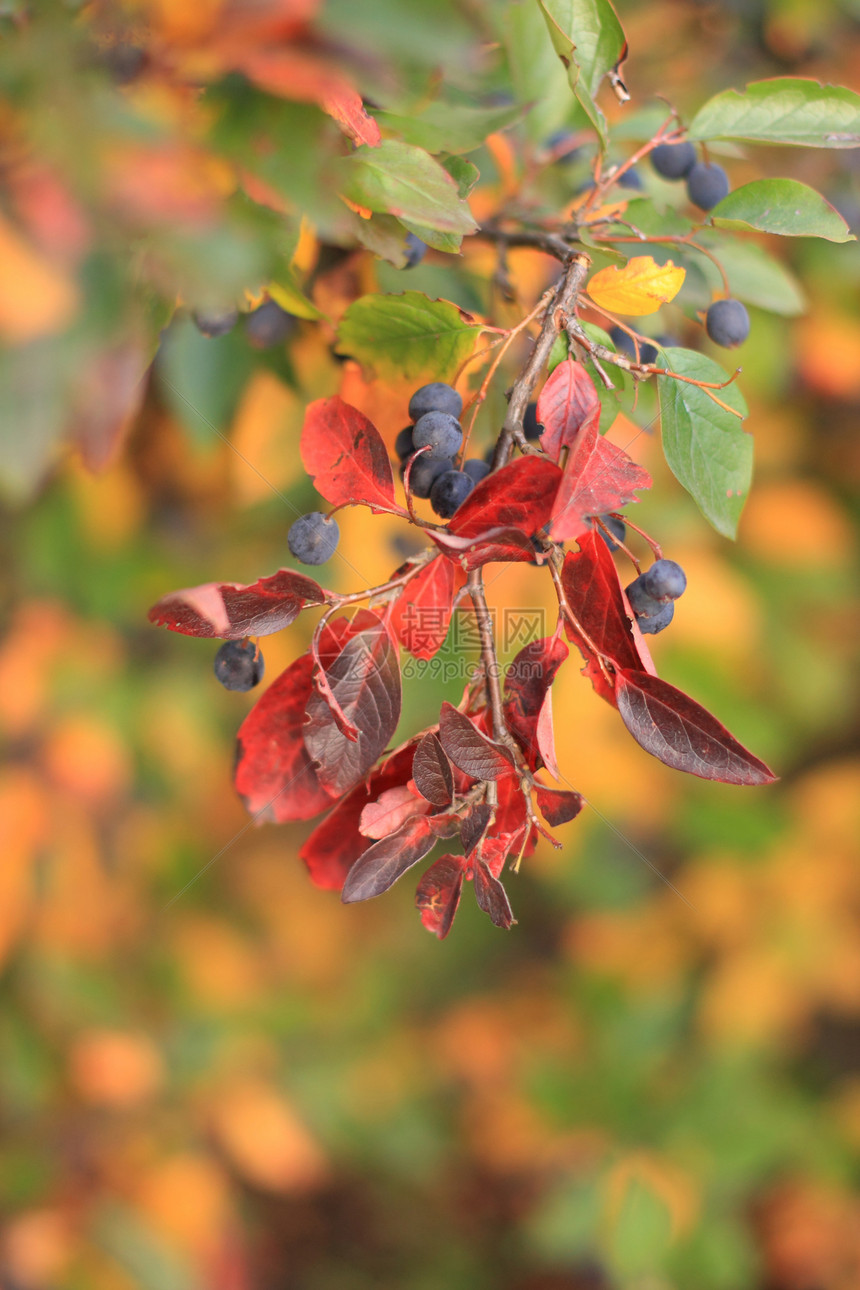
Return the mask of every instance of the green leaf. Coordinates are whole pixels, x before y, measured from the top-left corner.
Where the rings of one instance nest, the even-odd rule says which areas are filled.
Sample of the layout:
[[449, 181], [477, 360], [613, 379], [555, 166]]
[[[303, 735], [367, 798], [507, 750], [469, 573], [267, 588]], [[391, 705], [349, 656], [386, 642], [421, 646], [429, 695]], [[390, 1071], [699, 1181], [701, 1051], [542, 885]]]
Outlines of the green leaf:
[[439, 157], [441, 164], [457, 185], [458, 194], [460, 198], [466, 199], [480, 178], [480, 171], [473, 163], [459, 156], [449, 155]]
[[376, 148], [363, 146], [340, 161], [344, 195], [351, 201], [374, 212], [387, 213], [442, 231], [463, 234], [475, 232], [476, 225], [467, 205], [459, 196], [457, 185], [442, 165], [419, 147], [386, 139]]
[[457, 154], [469, 152], [482, 145], [488, 134], [502, 129], [514, 122], [522, 113], [522, 107], [516, 106], [489, 109], [448, 102], [434, 102], [418, 114], [381, 111], [374, 114], [380, 126], [396, 133], [407, 143], [415, 145], [435, 154], [442, 152]]
[[291, 267], [286, 266], [267, 285], [268, 292], [283, 309], [297, 317], [313, 321], [319, 320], [324, 316], [300, 288]]
[[553, 343], [547, 362], [547, 372], [549, 376], [558, 365], [568, 357], [569, 349], [569, 345], [567, 336], [564, 332], [558, 334]]
[[623, 1190], [620, 1206], [611, 1214], [607, 1234], [607, 1254], [611, 1266], [624, 1279], [643, 1276], [659, 1270], [672, 1241], [672, 1216], [666, 1203], [643, 1179], [634, 1176], [630, 1178]]
[[[751, 482], [753, 458], [753, 439], [742, 428], [741, 419], [718, 405], [703, 388], [668, 377], [657, 377], [664, 453], [670, 469], [690, 493], [709, 522], [724, 536], [734, 539], [742, 509]], [[707, 357], [687, 349], [671, 348], [665, 350], [666, 365], [671, 371], [706, 382], [719, 383], [727, 380], [727, 375], [719, 365]], [[734, 384], [713, 392], [719, 399], [745, 417], [748, 411], [742, 395]]]
[[711, 222], [718, 227], [740, 230], [751, 230], [789, 236], [815, 236], [834, 242], [856, 240], [844, 219], [832, 205], [814, 189], [794, 179], [778, 178], [753, 181], [731, 192], [711, 211]]
[[[659, 208], [651, 198], [638, 198], [628, 202], [622, 218], [637, 230], [651, 236], [684, 236], [692, 230], [693, 224], [673, 208]], [[627, 251], [628, 256], [639, 252]], [[625, 229], [624, 233], [629, 233], [629, 229]]]
[[860, 146], [860, 95], [844, 87], [822, 84], [814, 80], [784, 77], [749, 83], [743, 93], [730, 89], [713, 97], [697, 112], [687, 133], [691, 141], [723, 138], [814, 147], [849, 148]]
[[459, 254], [462, 242], [462, 235], [437, 230], [403, 219], [402, 223], [406, 229], [414, 234], [432, 248], [450, 254]]
[[570, 115], [573, 104], [566, 72], [547, 37], [547, 26], [539, 7], [532, 3], [505, 4], [500, 15], [501, 28], [511, 80], [519, 103], [531, 106], [524, 123], [526, 132], [533, 141], [541, 143], [556, 129], [570, 125]]
[[375, 214], [369, 220], [354, 214], [351, 223], [352, 231], [357, 241], [376, 256], [389, 262], [400, 270], [405, 266], [407, 257], [403, 226], [393, 215]]
[[221, 435], [226, 433], [254, 362], [240, 327], [222, 338], [204, 338], [189, 319], [177, 319], [165, 336], [156, 359], [156, 368], [168, 407], [188, 432], [193, 442], [204, 449], [212, 450], [218, 446]]
[[555, 50], [567, 70], [569, 82], [579, 102], [598, 134], [601, 144], [605, 149], [607, 142], [605, 117], [595, 103], [594, 97], [604, 77], [619, 61], [626, 44], [623, 30], [609, 0], [539, 0]]
[[431, 300], [420, 292], [411, 291], [396, 295], [367, 295], [354, 302], [343, 315], [338, 331], [338, 351], [352, 357], [381, 376], [418, 377], [430, 372], [443, 381], [453, 377], [462, 363], [471, 353], [481, 326], [472, 316], [447, 300]]
[[[786, 317], [795, 317], [805, 312], [807, 303], [800, 284], [790, 270], [756, 242], [734, 238], [700, 235], [699, 240], [715, 253], [727, 275], [732, 295], [744, 302]], [[722, 290], [721, 280], [715, 266], [700, 255], [697, 262], [713, 288]]]

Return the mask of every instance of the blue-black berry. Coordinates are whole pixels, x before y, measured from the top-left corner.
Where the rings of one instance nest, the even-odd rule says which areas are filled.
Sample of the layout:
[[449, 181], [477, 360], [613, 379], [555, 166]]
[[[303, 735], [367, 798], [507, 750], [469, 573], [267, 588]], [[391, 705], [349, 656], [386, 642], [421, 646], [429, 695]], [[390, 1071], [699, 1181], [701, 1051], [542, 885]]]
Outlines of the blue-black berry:
[[468, 459], [463, 463], [463, 471], [472, 479], [474, 483], [478, 483], [490, 473], [490, 463], [481, 459], [474, 458]]
[[646, 585], [644, 575], [640, 575], [624, 589], [628, 600], [637, 618], [654, 616], [662, 610], [663, 606], [662, 602], [650, 594]]
[[454, 388], [444, 382], [434, 382], [419, 388], [411, 397], [408, 408], [409, 417], [414, 422], [428, 412], [444, 412], [455, 418], [459, 417], [462, 411], [462, 398]]
[[222, 643], [216, 654], [214, 662], [214, 671], [218, 680], [229, 691], [247, 691], [255, 687], [260, 681], [264, 672], [264, 660], [259, 648], [253, 641], [242, 641], [230, 640]]
[[459, 450], [462, 443], [462, 430], [455, 417], [445, 412], [430, 411], [418, 418], [413, 429], [413, 443], [416, 450], [427, 447], [431, 450], [426, 456], [437, 459], [454, 456]]
[[409, 268], [417, 266], [423, 259], [427, 250], [427, 244], [415, 235], [416, 234], [409, 232], [405, 240], [406, 261], [404, 267]]
[[199, 332], [207, 338], [217, 338], [229, 333], [237, 323], [239, 314], [237, 309], [227, 309], [223, 310], [204, 310], [194, 311], [192, 315], [193, 320]]
[[725, 170], [716, 163], [697, 162], [689, 172], [686, 178], [687, 193], [691, 202], [703, 210], [710, 210], [728, 195], [730, 188], [729, 178]]
[[293, 523], [288, 532], [287, 538], [289, 549], [296, 560], [309, 565], [320, 565], [328, 561], [334, 553], [339, 541], [339, 526], [333, 518], [328, 518], [321, 512], [311, 512], [301, 516]]
[[412, 437], [413, 426], [409, 425], [400, 431], [397, 436], [395, 441], [394, 448], [395, 455], [402, 461], [412, 455], [415, 450]]
[[683, 569], [677, 562], [667, 559], [659, 559], [640, 577], [647, 593], [652, 599], [662, 602], [669, 600], [674, 601], [683, 594], [687, 584], [687, 579]]
[[696, 162], [696, 148], [689, 140], [675, 144], [663, 144], [654, 149], [650, 155], [653, 168], [662, 177], [669, 180], [679, 180], [685, 178]]
[[643, 189], [643, 182], [640, 174], [635, 167], [621, 173], [618, 177], [617, 181], [618, 185], [625, 188], [639, 191]]
[[637, 624], [640, 630], [644, 635], [651, 634], [656, 634], [665, 629], [672, 621], [674, 614], [674, 602], [670, 601], [660, 607], [659, 613], [649, 616], [637, 616]]
[[[429, 499], [432, 485], [435, 480], [440, 474], [453, 470], [453, 461], [449, 457], [438, 460], [430, 458], [425, 452], [413, 462], [410, 474], [410, 489], [413, 495], [421, 499]], [[401, 478], [404, 478], [406, 462], [401, 465]]]
[[[618, 549], [618, 544], [624, 542], [626, 535], [626, 525], [623, 520], [611, 514], [606, 514], [598, 517], [604, 527], [597, 527], [598, 532], [611, 552]], [[609, 533], [605, 532], [605, 528], [609, 530]]]
[[[636, 347], [632, 337], [620, 327], [614, 325], [608, 332], [617, 352], [625, 354], [634, 361], [637, 361]], [[655, 362], [657, 357], [657, 348], [649, 343], [639, 343], [639, 356], [638, 361], [643, 364], [649, 364]]]
[[430, 492], [431, 505], [436, 514], [445, 519], [450, 519], [474, 487], [474, 483], [470, 476], [464, 472], [456, 470], [450, 470], [439, 475], [432, 485]]
[[738, 300], [731, 298], [714, 301], [707, 311], [705, 323], [707, 334], [714, 343], [723, 347], [732, 348], [742, 344], [748, 337], [750, 330], [750, 319], [745, 306]]
[[530, 402], [526, 408], [523, 417], [523, 430], [526, 439], [532, 441], [537, 440], [543, 434], [544, 430], [543, 424], [537, 421], [536, 408], [536, 403]]
[[245, 319], [246, 334], [251, 345], [258, 349], [268, 349], [283, 343], [296, 326], [296, 319], [273, 300], [269, 299], [247, 315]]

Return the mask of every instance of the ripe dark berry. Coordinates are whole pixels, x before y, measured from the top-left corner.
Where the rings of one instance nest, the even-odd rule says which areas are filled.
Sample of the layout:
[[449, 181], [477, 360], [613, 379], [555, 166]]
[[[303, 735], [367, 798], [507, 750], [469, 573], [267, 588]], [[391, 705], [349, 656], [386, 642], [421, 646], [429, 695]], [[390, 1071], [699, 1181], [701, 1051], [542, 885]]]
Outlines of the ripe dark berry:
[[439, 475], [433, 484], [430, 493], [431, 506], [437, 515], [444, 519], [449, 519], [472, 490], [474, 483], [470, 476], [464, 472], [456, 470], [450, 470]]
[[247, 315], [245, 321], [245, 329], [249, 342], [257, 349], [268, 349], [283, 343], [293, 330], [296, 324], [295, 318], [280, 307], [276, 301], [269, 299]]
[[222, 643], [216, 654], [214, 662], [214, 671], [218, 680], [229, 691], [247, 691], [255, 687], [260, 681], [264, 672], [264, 660], [259, 647], [253, 642], [248, 640], [244, 641], [229, 640]]
[[219, 311], [193, 311], [192, 318], [199, 332], [207, 338], [217, 338], [229, 333], [238, 321], [239, 314], [237, 309], [228, 309]]
[[748, 337], [750, 330], [750, 321], [748, 313], [744, 305], [736, 299], [730, 298], [715, 301], [707, 311], [705, 323], [707, 334], [714, 343], [723, 347], [731, 348], [742, 344]]
[[427, 250], [427, 244], [420, 239], [415, 234], [410, 232], [407, 235], [405, 242], [406, 259], [404, 268], [412, 268], [419, 264], [423, 259]]
[[536, 403], [532, 402], [527, 405], [523, 417], [523, 430], [526, 439], [532, 441], [537, 440], [543, 434], [544, 430], [543, 424], [537, 421], [536, 410]]
[[478, 483], [490, 473], [490, 463], [484, 460], [475, 458], [466, 460], [463, 464], [463, 471], [472, 479], [474, 483]]
[[[426, 453], [418, 457], [413, 463], [410, 475], [410, 489], [413, 495], [421, 499], [429, 499], [432, 485], [436, 478], [444, 472], [453, 470], [453, 461], [449, 458], [438, 460], [430, 458]], [[405, 475], [405, 461], [401, 466], [401, 479]]]
[[647, 617], [637, 615], [637, 624], [640, 630], [644, 635], [651, 634], [656, 634], [665, 629], [673, 619], [675, 606], [672, 600], [661, 607], [658, 613]]
[[[614, 344], [617, 352], [622, 353], [636, 362], [636, 348], [632, 337], [620, 327], [615, 326], [610, 329], [608, 333]], [[653, 345], [639, 342], [639, 356], [638, 361], [643, 364], [654, 363], [657, 357], [657, 349]]]
[[626, 536], [626, 525], [622, 519], [610, 514], [598, 516], [604, 528], [609, 530], [616, 540], [598, 526], [597, 530], [611, 552], [618, 549], [618, 543], [623, 543]]
[[455, 417], [445, 412], [431, 411], [418, 418], [413, 429], [413, 442], [415, 449], [428, 447], [430, 452], [424, 455], [437, 459], [454, 456], [459, 450], [462, 443], [462, 430]]
[[640, 174], [635, 167], [620, 174], [617, 181], [619, 186], [634, 190], [643, 190], [643, 182]]
[[418, 388], [409, 401], [408, 412], [410, 419], [415, 422], [426, 413], [432, 411], [444, 412], [455, 418], [459, 417], [462, 410], [462, 398], [454, 388], [444, 382], [434, 382]]
[[645, 581], [644, 575], [640, 575], [624, 589], [636, 617], [649, 617], [657, 614], [663, 609], [663, 604], [649, 593]]
[[556, 131], [547, 138], [544, 145], [547, 151], [553, 154], [553, 161], [557, 164], [570, 164], [581, 154], [581, 148], [574, 143], [575, 137], [569, 130], [562, 129]]
[[686, 576], [682, 568], [677, 562], [667, 559], [659, 559], [642, 575], [641, 580], [648, 595], [655, 600], [663, 602], [676, 599], [683, 594], [687, 584]]
[[409, 425], [400, 431], [395, 439], [394, 450], [395, 454], [401, 461], [413, 454], [414, 448], [412, 436], [413, 426]]
[[654, 170], [662, 177], [669, 180], [679, 180], [686, 177], [696, 162], [696, 148], [689, 140], [675, 144], [661, 144], [651, 152], [651, 160]]
[[320, 565], [328, 561], [334, 553], [339, 541], [339, 526], [333, 518], [329, 519], [321, 512], [311, 512], [301, 516], [293, 523], [288, 532], [287, 538], [289, 549], [296, 560], [309, 565]]
[[728, 195], [730, 188], [729, 178], [726, 172], [719, 164], [699, 162], [692, 167], [686, 178], [687, 193], [691, 202], [703, 210], [710, 210]]

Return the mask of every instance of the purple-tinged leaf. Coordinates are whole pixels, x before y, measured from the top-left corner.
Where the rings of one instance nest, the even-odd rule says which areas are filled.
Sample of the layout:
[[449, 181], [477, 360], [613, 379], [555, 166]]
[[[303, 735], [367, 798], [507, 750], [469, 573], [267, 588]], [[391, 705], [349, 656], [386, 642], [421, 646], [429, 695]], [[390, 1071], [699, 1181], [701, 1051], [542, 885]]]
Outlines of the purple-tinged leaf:
[[518, 741], [532, 770], [538, 769], [544, 761], [540, 750], [538, 726], [544, 704], [558, 670], [569, 654], [569, 649], [562, 639], [553, 637], [535, 640], [524, 647], [513, 660], [507, 672], [504, 689], [504, 711], [508, 728]]
[[324, 604], [328, 595], [314, 580], [289, 569], [283, 569], [252, 584], [212, 583], [175, 591], [164, 596], [149, 610], [149, 621], [179, 633], [205, 638], [237, 639], [274, 633], [289, 625], [306, 605]]
[[440, 716], [439, 738], [443, 748], [454, 765], [472, 778], [479, 781], [492, 780], [511, 774], [514, 768], [514, 759], [509, 749], [481, 733], [470, 719], [447, 702], [442, 705]]
[[348, 791], [362, 779], [387, 746], [399, 721], [401, 702], [401, 679], [396, 647], [384, 624], [371, 610], [361, 610], [350, 620], [341, 618], [327, 625], [320, 637], [319, 654], [325, 686], [340, 710], [341, 720], [346, 720], [356, 733], [352, 739], [345, 734], [325, 695], [319, 692], [320, 678], [316, 677], [317, 690], [308, 701], [304, 740], [322, 784], [334, 796]]
[[363, 901], [383, 894], [410, 868], [428, 854], [437, 841], [425, 816], [416, 816], [406, 821], [398, 831], [377, 842], [361, 855], [350, 871], [342, 890], [342, 902], [349, 903]]
[[477, 803], [463, 816], [460, 829], [460, 834], [464, 852], [468, 856], [472, 853], [483, 837], [493, 815], [493, 809], [488, 803]]
[[450, 762], [436, 735], [429, 732], [421, 741], [416, 749], [413, 765], [413, 776], [416, 786], [427, 801], [438, 807], [445, 807], [451, 804], [454, 792], [453, 775]]
[[473, 873], [476, 899], [479, 906], [490, 918], [495, 925], [508, 931], [515, 922], [506, 892], [500, 880], [492, 874], [484, 862], [479, 859], [474, 865]]
[[541, 558], [532, 543], [519, 529], [508, 527], [496, 527], [485, 531], [476, 536], [461, 536], [448, 530], [431, 532], [430, 536], [443, 553], [466, 572], [492, 562], [531, 562]]
[[425, 873], [418, 885], [415, 903], [421, 914], [422, 925], [441, 940], [448, 936], [459, 904], [464, 878], [463, 857], [447, 855], [437, 860]]
[[584, 804], [584, 800], [580, 794], [574, 791], [550, 789], [541, 785], [536, 785], [535, 792], [538, 807], [549, 825], [555, 827], [571, 821], [580, 813]]
[[616, 696], [619, 713], [631, 734], [644, 749], [669, 766], [706, 779], [744, 786], [755, 786], [774, 782], [777, 778], [765, 764], [749, 752], [708, 712], [683, 692], [659, 678], [643, 672], [624, 671], [616, 677]]

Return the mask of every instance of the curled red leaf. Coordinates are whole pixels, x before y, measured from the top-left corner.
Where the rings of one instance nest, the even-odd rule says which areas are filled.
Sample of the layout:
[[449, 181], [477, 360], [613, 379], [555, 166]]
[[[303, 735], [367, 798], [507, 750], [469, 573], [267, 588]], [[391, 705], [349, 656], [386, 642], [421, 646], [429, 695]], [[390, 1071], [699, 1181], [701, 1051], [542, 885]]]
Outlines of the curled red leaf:
[[539, 532], [548, 523], [561, 478], [561, 471], [554, 463], [537, 454], [518, 458], [481, 480], [457, 510], [448, 527], [450, 533], [463, 537], [479, 537], [492, 528], [512, 528], [529, 537]]
[[448, 936], [459, 904], [464, 878], [464, 864], [463, 857], [447, 855], [442, 857], [429, 867], [418, 884], [415, 903], [420, 912], [423, 926], [441, 940]]
[[500, 880], [492, 874], [485, 863], [479, 860], [474, 864], [473, 871], [475, 893], [478, 905], [490, 918], [495, 925], [508, 931], [515, 922], [506, 892]]
[[172, 592], [164, 596], [149, 610], [148, 617], [151, 622], [186, 635], [227, 639], [237, 639], [274, 633], [291, 624], [305, 606], [324, 604], [328, 595], [314, 580], [288, 568], [250, 584], [211, 583]]
[[[504, 697], [504, 711], [508, 728], [518, 741], [532, 770], [538, 769], [545, 761], [540, 748], [539, 723], [546, 699], [559, 668], [569, 654], [569, 649], [562, 639], [553, 637], [536, 640], [525, 646], [510, 664], [505, 678]], [[551, 717], [549, 731], [551, 761], [554, 766], [551, 744]], [[546, 716], [542, 735], [546, 741]]]
[[579, 814], [584, 804], [584, 800], [580, 794], [574, 791], [552, 789], [538, 784], [535, 788], [535, 794], [539, 809], [550, 826], [555, 827], [571, 821]]

